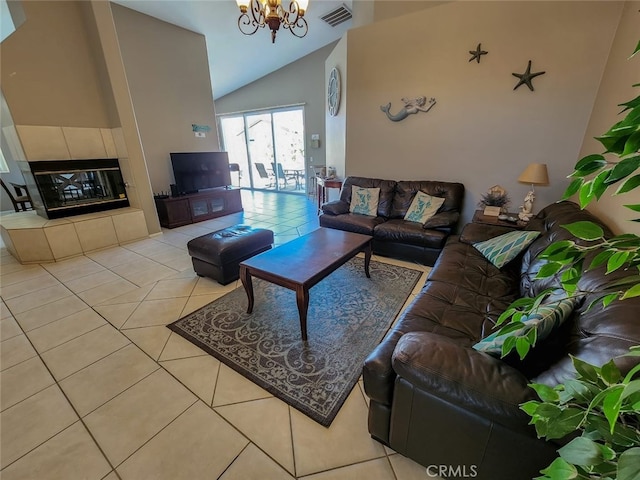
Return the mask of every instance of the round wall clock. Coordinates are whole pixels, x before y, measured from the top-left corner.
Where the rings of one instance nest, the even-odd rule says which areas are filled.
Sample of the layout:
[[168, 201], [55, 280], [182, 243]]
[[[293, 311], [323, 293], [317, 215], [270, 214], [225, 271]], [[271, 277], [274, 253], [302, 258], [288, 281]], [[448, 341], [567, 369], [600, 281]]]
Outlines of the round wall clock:
[[340, 75], [338, 70], [335, 66], [330, 72], [329, 77], [327, 97], [329, 113], [332, 116], [336, 116], [338, 112], [340, 103], [341, 92]]

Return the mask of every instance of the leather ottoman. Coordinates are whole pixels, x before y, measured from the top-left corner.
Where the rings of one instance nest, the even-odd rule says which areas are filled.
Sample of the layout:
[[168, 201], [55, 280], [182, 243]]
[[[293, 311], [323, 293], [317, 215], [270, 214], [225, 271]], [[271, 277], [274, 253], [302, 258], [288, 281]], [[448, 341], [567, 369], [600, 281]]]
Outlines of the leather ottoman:
[[257, 254], [270, 249], [274, 240], [274, 236], [271, 230], [259, 228], [253, 228], [247, 225], [237, 225], [204, 235], [191, 240], [187, 244], [188, 252], [192, 258], [193, 267], [197, 275], [213, 278], [221, 284], [225, 285], [239, 278], [239, 263]]

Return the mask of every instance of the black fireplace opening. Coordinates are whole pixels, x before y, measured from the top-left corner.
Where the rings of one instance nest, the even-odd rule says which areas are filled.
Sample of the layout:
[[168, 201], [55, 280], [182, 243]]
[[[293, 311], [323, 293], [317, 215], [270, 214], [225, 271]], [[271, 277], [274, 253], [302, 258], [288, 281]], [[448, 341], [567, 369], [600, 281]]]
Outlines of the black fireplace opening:
[[52, 219], [119, 208], [128, 207], [129, 202], [118, 159], [88, 159], [86, 160], [58, 160], [31, 162], [20, 162], [22, 171], [35, 209], [38, 214], [46, 218]]

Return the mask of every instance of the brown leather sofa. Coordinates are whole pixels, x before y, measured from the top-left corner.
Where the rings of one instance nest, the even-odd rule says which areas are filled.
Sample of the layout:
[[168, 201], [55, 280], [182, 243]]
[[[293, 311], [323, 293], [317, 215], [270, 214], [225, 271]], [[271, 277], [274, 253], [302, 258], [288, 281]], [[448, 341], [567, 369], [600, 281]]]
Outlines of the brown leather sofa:
[[[448, 237], [455, 231], [459, 218], [464, 195], [464, 186], [459, 183], [428, 181], [398, 181], [350, 176], [345, 179], [340, 194], [339, 200], [322, 204], [322, 214], [319, 220], [320, 226], [354, 232], [373, 236], [372, 249], [376, 254], [414, 261], [427, 265], [433, 265], [441, 251]], [[424, 224], [403, 220], [417, 191], [422, 191], [432, 196], [444, 197], [445, 201], [436, 214]], [[377, 217], [349, 213], [353, 185], [365, 188], [380, 188]]]
[[[472, 345], [490, 333], [499, 315], [515, 298], [533, 295], [548, 287], [554, 287], [554, 280], [534, 279], [544, 262], [537, 256], [553, 241], [573, 238], [562, 225], [582, 220], [595, 221], [609, 231], [599, 220], [569, 201], [548, 206], [527, 226], [527, 230], [539, 230], [543, 233], [519, 256], [500, 270], [487, 261], [471, 244], [506, 232], [505, 228], [474, 224], [467, 224], [460, 235], [449, 239], [420, 293], [381, 343], [366, 360], [363, 373], [365, 390], [370, 399], [368, 427], [372, 437], [436, 472], [442, 464], [447, 471], [480, 479], [528, 480], [534, 477], [555, 458], [558, 445], [537, 439], [529, 417], [519, 409], [519, 404], [537, 397], [527, 384], [534, 382], [555, 386], [573, 375], [570, 354], [598, 366], [626, 352], [631, 346], [640, 344], [640, 297], [614, 302], [605, 311], [600, 304], [586, 311], [596, 293], [586, 294], [569, 319], [554, 333], [536, 346], [522, 362], [511, 356], [501, 359], [473, 349]], [[601, 292], [617, 279], [627, 276], [629, 272], [618, 271], [605, 276], [604, 267], [584, 273], [578, 286], [581, 290]], [[632, 365], [623, 365], [622, 369], [627, 372]]]

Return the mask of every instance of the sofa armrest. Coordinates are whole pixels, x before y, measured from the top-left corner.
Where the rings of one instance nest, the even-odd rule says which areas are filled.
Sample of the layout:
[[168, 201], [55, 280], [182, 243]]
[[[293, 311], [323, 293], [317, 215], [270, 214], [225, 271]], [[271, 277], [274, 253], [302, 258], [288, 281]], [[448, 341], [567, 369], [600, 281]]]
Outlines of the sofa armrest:
[[405, 379], [420, 389], [456, 406], [483, 416], [503, 425], [520, 428], [528, 422], [528, 416], [518, 408], [521, 403], [537, 398], [534, 391], [528, 385], [529, 381], [522, 373], [500, 360], [485, 353], [461, 345], [452, 339], [428, 332], [412, 332], [406, 334], [399, 340], [393, 353], [392, 364], [397, 375]]
[[469, 223], [464, 226], [459, 238], [460, 241], [471, 245], [475, 243], [483, 241], [514, 231], [513, 228], [496, 225], [489, 225], [473, 223]]
[[440, 228], [450, 228], [455, 227], [459, 219], [460, 214], [456, 211], [448, 211], [439, 213], [428, 219], [423, 225], [423, 229]]
[[349, 213], [349, 209], [350, 205], [342, 200], [337, 200], [330, 202], [324, 203], [321, 207], [323, 213], [333, 215], [338, 215], [342, 214]]

